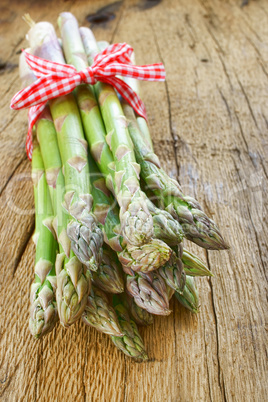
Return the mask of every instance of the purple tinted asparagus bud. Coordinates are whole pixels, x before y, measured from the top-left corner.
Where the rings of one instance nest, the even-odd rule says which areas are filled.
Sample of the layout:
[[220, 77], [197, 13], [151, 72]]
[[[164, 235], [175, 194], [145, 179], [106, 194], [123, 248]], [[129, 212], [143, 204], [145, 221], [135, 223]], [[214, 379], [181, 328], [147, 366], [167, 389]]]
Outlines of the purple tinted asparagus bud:
[[134, 298], [137, 305], [146, 310], [150, 313], [158, 315], [166, 315], [170, 314], [169, 305], [169, 301], [167, 291], [167, 287], [164, 280], [157, 271], [146, 274], [140, 273], [133, 276], [127, 274], [126, 281], [126, 288], [129, 294]]

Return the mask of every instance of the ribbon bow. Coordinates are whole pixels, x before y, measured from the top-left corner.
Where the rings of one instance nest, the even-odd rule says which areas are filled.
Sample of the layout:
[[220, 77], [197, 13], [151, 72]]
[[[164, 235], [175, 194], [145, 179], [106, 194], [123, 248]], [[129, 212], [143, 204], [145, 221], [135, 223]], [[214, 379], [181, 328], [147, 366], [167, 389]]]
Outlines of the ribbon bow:
[[132, 65], [130, 58], [133, 50], [127, 43], [109, 45], [104, 51], [95, 56], [92, 66], [78, 72], [73, 66], [69, 65], [52, 62], [32, 55], [24, 51], [26, 61], [35, 74], [38, 78], [34, 83], [18, 92], [11, 100], [11, 108], [16, 110], [30, 107], [28, 116], [29, 122], [26, 144], [27, 157], [31, 160], [32, 152], [32, 129], [38, 118], [44, 109], [47, 101], [54, 98], [65, 95], [71, 92], [82, 83], [94, 85], [98, 81], [112, 85], [118, 92], [133, 108], [140, 116], [146, 118], [146, 111], [143, 103], [139, 97], [130, 86], [116, 76], [119, 75], [134, 78], [139, 80], [156, 81], [165, 81], [165, 70], [162, 63], [149, 65], [139, 66]]

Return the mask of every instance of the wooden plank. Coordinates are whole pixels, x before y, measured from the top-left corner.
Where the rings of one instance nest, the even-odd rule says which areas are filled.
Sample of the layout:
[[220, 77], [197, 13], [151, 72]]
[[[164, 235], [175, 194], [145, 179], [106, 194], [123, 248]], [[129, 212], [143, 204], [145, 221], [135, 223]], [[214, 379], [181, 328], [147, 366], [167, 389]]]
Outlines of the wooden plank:
[[[0, 32], [2, 43], [0, 80], [2, 92], [0, 129], [1, 133], [0, 183], [1, 201], [1, 266], [0, 305], [2, 316], [0, 347], [0, 396], [5, 401], [33, 400], [160, 401], [239, 401], [266, 400], [267, 361], [266, 357], [267, 285], [267, 175], [268, 123], [267, 108], [268, 14], [265, 0], [253, 1], [241, 9], [238, 1], [203, 0], [131, 1], [108, 3], [104, 1], [11, 2], [4, 0], [1, 4]], [[197, 281], [200, 291], [201, 308], [198, 317], [193, 316], [172, 300], [170, 317], [157, 317], [152, 327], [141, 329], [150, 358], [147, 363], [135, 363], [116, 350], [109, 339], [79, 322], [68, 330], [59, 327], [40, 342], [31, 338], [28, 328], [29, 291], [33, 273], [34, 248], [30, 239], [34, 229], [33, 200], [30, 178], [30, 165], [25, 156], [24, 141], [27, 128], [26, 112], [12, 112], [8, 107], [10, 99], [20, 86], [17, 76], [18, 50], [28, 45], [24, 37], [27, 29], [20, 16], [30, 10], [33, 20], [48, 20], [55, 24], [58, 13], [64, 9], [72, 11], [81, 24], [89, 25], [85, 16], [98, 12], [103, 7], [107, 7], [100, 12], [104, 20], [110, 12], [116, 17], [108, 21], [92, 24], [97, 38], [117, 42], [127, 41], [135, 48], [137, 63], [164, 62], [167, 72], [167, 83], [143, 83], [142, 88], [156, 151], [168, 172], [180, 180], [185, 193], [197, 197], [206, 211], [218, 224], [232, 247], [228, 252], [207, 252], [191, 244], [186, 245], [207, 261], [215, 276], [210, 280], [202, 278]]]

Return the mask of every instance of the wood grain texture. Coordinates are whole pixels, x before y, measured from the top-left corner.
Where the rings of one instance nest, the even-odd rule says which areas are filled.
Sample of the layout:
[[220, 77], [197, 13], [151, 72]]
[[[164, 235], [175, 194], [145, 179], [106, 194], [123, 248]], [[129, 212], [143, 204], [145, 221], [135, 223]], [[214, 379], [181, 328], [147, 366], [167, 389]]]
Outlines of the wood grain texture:
[[[267, 109], [268, 69], [268, 9], [266, 0], [251, 1], [242, 8], [239, 0], [139, 0], [115, 2], [98, 1], [12, 1], [2, 0], [0, 7], [0, 32], [1, 38], [0, 73], [1, 91], [0, 108], [1, 156], [0, 160], [1, 256], [0, 310], [1, 314], [0, 363], [0, 399], [4, 401], [171, 401], [267, 401], [267, 251], [268, 115]], [[29, 293], [34, 267], [34, 248], [31, 238], [34, 229], [33, 198], [29, 163], [25, 155], [24, 144], [27, 127], [26, 112], [14, 112], [9, 109], [10, 98], [20, 87], [18, 76], [18, 52], [28, 44], [24, 38], [28, 29], [20, 17], [28, 11], [35, 21], [48, 20], [55, 24], [58, 13], [65, 10], [74, 12], [81, 24], [92, 26], [98, 40], [130, 43], [135, 49], [137, 63], [143, 64], [161, 61], [165, 64], [167, 75], [166, 83], [143, 83], [142, 88], [156, 151], [168, 172], [179, 179], [185, 192], [198, 198], [205, 211], [218, 223], [232, 249], [222, 252], [206, 252], [191, 244], [186, 246], [206, 260], [215, 276], [211, 279], [198, 279], [201, 307], [199, 316], [193, 316], [173, 300], [171, 305], [173, 312], [168, 318], [156, 318], [152, 327], [141, 329], [150, 358], [149, 362], [140, 364], [131, 361], [115, 349], [109, 339], [79, 322], [68, 330], [59, 327], [41, 341], [33, 340], [28, 329]]]

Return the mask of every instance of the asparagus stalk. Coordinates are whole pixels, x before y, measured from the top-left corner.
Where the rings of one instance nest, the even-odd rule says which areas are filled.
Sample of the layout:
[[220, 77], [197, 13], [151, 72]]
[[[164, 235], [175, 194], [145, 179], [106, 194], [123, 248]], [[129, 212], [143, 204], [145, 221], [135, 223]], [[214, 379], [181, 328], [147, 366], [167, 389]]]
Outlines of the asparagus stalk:
[[55, 266], [56, 254], [58, 246], [53, 233], [51, 222], [51, 217], [53, 213], [48, 187], [46, 181], [43, 162], [39, 147], [35, 146], [32, 157], [32, 176], [34, 187], [34, 193], [36, 213], [36, 227], [37, 231], [35, 235], [36, 245], [35, 274], [35, 280], [31, 287], [31, 294], [30, 299], [31, 303], [29, 324], [31, 333], [37, 338], [51, 331], [54, 327], [58, 318], [56, 302], [56, 285]]
[[116, 312], [110, 304], [108, 299], [105, 293], [101, 290], [94, 286], [92, 286], [91, 291], [88, 297], [87, 303], [84, 311], [82, 315], [82, 320], [88, 325], [106, 334], [111, 335], [118, 337], [122, 337], [123, 333], [118, 320]]
[[[57, 133], [59, 147], [64, 171], [65, 181], [67, 191], [65, 195], [65, 208], [72, 218], [69, 223], [67, 229], [67, 233], [71, 240], [71, 246], [80, 261], [92, 270], [96, 270], [101, 260], [101, 247], [103, 239], [102, 232], [98, 226], [95, 217], [91, 212], [92, 198], [90, 193], [89, 172], [87, 160], [87, 144], [84, 137], [83, 130], [78, 108], [72, 93], [65, 96], [53, 99], [49, 103], [51, 112]], [[37, 24], [32, 23], [32, 27], [28, 33], [29, 42], [34, 54], [45, 59], [61, 63], [65, 63], [62, 53], [56, 34], [52, 25], [46, 22], [42, 22]]]
[[177, 299], [181, 304], [192, 312], [194, 313], [198, 313], [199, 307], [199, 298], [198, 291], [195, 285], [195, 282], [193, 277], [187, 275], [186, 278], [186, 282], [185, 287], [182, 293], [175, 292], [175, 295]]
[[141, 173], [143, 178], [148, 186], [156, 195], [162, 203], [162, 204], [171, 214], [175, 218], [179, 221], [187, 238], [202, 247], [209, 249], [225, 249], [229, 247], [224, 241], [216, 225], [202, 210], [198, 202], [191, 197], [183, 195], [181, 188], [177, 181], [169, 177], [161, 167], [159, 160], [152, 148], [151, 144], [140, 130], [135, 117], [134, 111], [126, 102], [122, 101], [124, 113], [128, 120], [128, 127], [130, 135], [134, 145], [136, 158], [141, 167]]
[[74, 254], [70, 248], [70, 241], [67, 235], [67, 223], [68, 217], [62, 206], [65, 185], [61, 167], [61, 161], [57, 141], [57, 134], [48, 108], [47, 107], [37, 122], [37, 135], [45, 165], [47, 178], [51, 192], [53, 202], [54, 210], [56, 217], [53, 222], [60, 247], [60, 253], [57, 257], [56, 263], [57, 277], [57, 291], [56, 293], [58, 310], [61, 324], [66, 327], [74, 323], [81, 315], [85, 307], [87, 296], [90, 290], [90, 276], [86, 269]]
[[140, 307], [148, 311], [149, 313], [159, 315], [166, 315], [170, 314], [169, 305], [169, 300], [167, 292], [167, 287], [164, 280], [157, 271], [146, 274], [142, 273], [137, 273], [133, 276], [129, 275], [126, 276], [126, 289], [130, 296], [134, 297], [136, 304]]
[[184, 270], [182, 259], [182, 255], [183, 249], [180, 245], [178, 255], [174, 252], [171, 257], [169, 261], [166, 264], [159, 268], [158, 272], [162, 277], [165, 280], [166, 284], [177, 292], [181, 294], [183, 291], [185, 286], [186, 276]]
[[[68, 216], [63, 209], [62, 204], [65, 188], [65, 183], [62, 171], [62, 164], [57, 141], [57, 135], [48, 106], [46, 107], [36, 124], [37, 137], [39, 144], [44, 164], [47, 182], [51, 197], [54, 214], [53, 224], [59, 244], [60, 253], [57, 258], [56, 264], [57, 272], [57, 290], [56, 295], [58, 312], [61, 324], [67, 327], [80, 317], [86, 304], [88, 294], [90, 290], [90, 277], [85, 268], [70, 249], [70, 241], [67, 235], [67, 228]], [[35, 75], [29, 73], [29, 68], [22, 53], [20, 60], [20, 75], [23, 81], [24, 77], [28, 77], [28, 85], [35, 80]]]
[[[126, 122], [117, 94], [111, 86], [98, 82], [94, 87], [100, 107], [107, 134], [106, 139], [108, 144], [111, 148], [114, 160], [114, 166], [115, 170], [114, 175], [114, 190], [120, 209], [120, 219], [123, 236], [128, 243], [138, 246], [150, 240], [153, 235], [153, 220], [145, 202], [144, 195], [140, 189], [139, 178], [140, 166], [136, 163], [135, 156], [131, 140], [126, 126]], [[77, 22], [73, 15], [69, 13], [62, 13], [58, 21], [62, 36], [63, 46], [66, 58], [68, 63], [73, 64], [79, 71], [87, 66], [85, 53], [81, 39]], [[96, 55], [98, 52], [97, 45], [95, 40]]]
[[144, 361], [148, 359], [143, 342], [138, 330], [136, 323], [130, 318], [127, 310], [120, 298], [117, 296], [113, 296], [113, 305], [115, 310], [118, 317], [119, 322], [124, 334], [123, 337], [112, 336], [111, 338], [116, 347], [121, 350], [124, 354], [137, 360]]
[[92, 278], [93, 284], [97, 286], [100, 289], [106, 292], [111, 293], [122, 293], [124, 290], [124, 283], [122, 274], [122, 270], [119, 263], [116, 253], [107, 246], [103, 246], [103, 258], [98, 270], [96, 272], [92, 272]]

